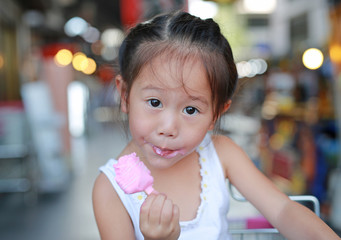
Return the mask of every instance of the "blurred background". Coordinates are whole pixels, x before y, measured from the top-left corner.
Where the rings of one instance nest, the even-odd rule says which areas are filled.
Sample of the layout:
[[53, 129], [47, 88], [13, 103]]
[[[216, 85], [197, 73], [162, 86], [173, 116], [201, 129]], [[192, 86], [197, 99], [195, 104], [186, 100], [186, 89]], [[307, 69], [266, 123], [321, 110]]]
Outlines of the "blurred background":
[[159, 13], [177, 9], [182, 9], [202, 18], [212, 18], [217, 21], [233, 48], [241, 84], [234, 98], [232, 109], [223, 117], [219, 131], [229, 136], [247, 152], [256, 165], [288, 195], [313, 195], [319, 200], [321, 207], [321, 216], [336, 232], [341, 233], [341, 162], [340, 148], [341, 98], [341, 0], [331, 0], [139, 0], [0, 0], [0, 239], [100, 239], [92, 212], [91, 191], [100, 166], [110, 158], [118, 155], [128, 139], [124, 129], [125, 116], [119, 113], [117, 95], [113, 82], [115, 71], [113, 67], [121, 41], [130, 27]]

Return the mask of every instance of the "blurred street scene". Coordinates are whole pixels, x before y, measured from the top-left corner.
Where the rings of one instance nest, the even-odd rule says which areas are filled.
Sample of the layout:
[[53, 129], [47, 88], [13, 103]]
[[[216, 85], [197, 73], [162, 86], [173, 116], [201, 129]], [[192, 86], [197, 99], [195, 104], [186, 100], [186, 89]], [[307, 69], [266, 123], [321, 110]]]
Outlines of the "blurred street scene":
[[[340, 152], [341, 96], [341, 0], [136, 0], [0, 0], [0, 239], [10, 240], [29, 239], [100, 239], [92, 210], [91, 195], [92, 187], [100, 166], [110, 158], [117, 156], [130, 138], [126, 130], [126, 118], [119, 110], [119, 103], [113, 80], [116, 72], [116, 61], [119, 47], [126, 32], [130, 27], [159, 13], [181, 9], [203, 18], [213, 18], [219, 25], [232, 46], [241, 84], [233, 100], [232, 108], [222, 119], [219, 131], [229, 136], [243, 148], [258, 167], [288, 195], [310, 195], [319, 200], [321, 216], [336, 232], [341, 233], [341, 156]], [[232, 203], [230, 219], [247, 227], [242, 218], [258, 214], [249, 207], [235, 210]]]

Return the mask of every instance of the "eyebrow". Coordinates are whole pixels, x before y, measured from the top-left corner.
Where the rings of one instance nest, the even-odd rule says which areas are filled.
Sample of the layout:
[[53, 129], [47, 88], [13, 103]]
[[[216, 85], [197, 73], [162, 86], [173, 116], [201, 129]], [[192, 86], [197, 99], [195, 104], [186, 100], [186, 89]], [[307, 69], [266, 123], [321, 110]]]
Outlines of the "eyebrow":
[[[203, 97], [199, 96], [194, 96], [187, 93], [190, 99], [194, 101], [198, 101], [202, 103], [202, 104], [209, 105], [208, 101]], [[144, 90], [152, 90], [164, 92], [167, 91], [165, 88], [156, 87], [152, 85], [146, 85], [146, 86], [141, 89]]]
[[142, 90], [154, 90], [161, 91], [165, 91], [165, 89], [153, 86], [154, 85], [148, 85], [144, 87], [143, 86]]
[[209, 105], [207, 100], [203, 97], [199, 97], [190, 95], [188, 96], [194, 101], [198, 101], [206, 105]]

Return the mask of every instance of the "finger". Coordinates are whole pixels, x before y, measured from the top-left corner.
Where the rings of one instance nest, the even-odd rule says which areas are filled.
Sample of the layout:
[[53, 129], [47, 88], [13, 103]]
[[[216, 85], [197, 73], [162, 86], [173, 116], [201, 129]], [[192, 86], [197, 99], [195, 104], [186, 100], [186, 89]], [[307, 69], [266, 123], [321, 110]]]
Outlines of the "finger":
[[156, 197], [156, 195], [152, 194], [148, 196], [143, 203], [140, 209], [140, 221], [141, 223], [145, 223], [149, 221], [149, 215], [150, 209]]
[[173, 212], [172, 216], [173, 214], [173, 220], [172, 218], [173, 223], [178, 224], [179, 224], [180, 220], [180, 214], [179, 207], [177, 205], [173, 205]]
[[152, 204], [149, 214], [149, 222], [156, 225], [160, 224], [161, 214], [165, 200], [166, 200], [166, 196], [162, 194], [158, 194], [160, 195], [156, 195], [155, 199]]
[[173, 204], [171, 200], [170, 199], [166, 199], [164, 202], [162, 210], [160, 223], [164, 225], [169, 225], [171, 222], [173, 218]]
[[180, 229], [180, 223], [179, 225], [180, 217], [180, 213], [179, 209], [177, 205], [173, 205], [172, 212], [172, 220], [170, 224], [171, 228], [172, 234], [175, 238], [173, 239], [178, 239], [181, 230]]

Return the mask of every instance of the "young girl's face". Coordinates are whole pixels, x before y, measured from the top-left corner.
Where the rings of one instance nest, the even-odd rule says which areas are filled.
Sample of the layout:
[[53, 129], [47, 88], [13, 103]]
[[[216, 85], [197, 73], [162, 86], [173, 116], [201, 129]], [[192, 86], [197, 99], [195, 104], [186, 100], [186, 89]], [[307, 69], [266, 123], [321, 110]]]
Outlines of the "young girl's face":
[[213, 129], [214, 125], [213, 114], [213, 110], [210, 85], [206, 77], [205, 69], [201, 62], [197, 59], [191, 59], [185, 62], [161, 56], [153, 60], [152, 64], [148, 64], [143, 67], [140, 73], [133, 83], [129, 97], [128, 104], [123, 101], [122, 110], [128, 113], [129, 119], [129, 125], [134, 145], [138, 147], [137, 151], [148, 166], [161, 169], [170, 167], [186, 156], [194, 152], [195, 148], [200, 144], [208, 130]]

